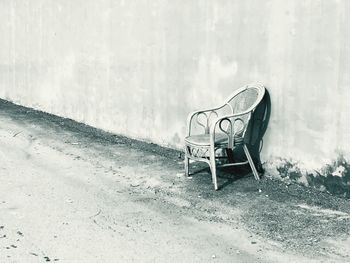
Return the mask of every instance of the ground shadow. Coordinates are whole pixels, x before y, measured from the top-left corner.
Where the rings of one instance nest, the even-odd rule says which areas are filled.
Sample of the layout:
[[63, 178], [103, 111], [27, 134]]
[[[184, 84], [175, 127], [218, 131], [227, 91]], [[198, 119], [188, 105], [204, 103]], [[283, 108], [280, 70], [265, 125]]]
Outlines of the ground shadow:
[[[250, 168], [248, 164], [246, 165], [235, 166], [227, 167], [218, 167], [217, 170], [217, 176], [220, 180], [220, 189], [222, 189], [232, 184], [236, 181], [245, 177], [253, 176]], [[210, 168], [207, 164], [203, 163], [199, 163], [196, 165], [196, 169], [191, 170], [190, 176], [196, 176], [196, 175], [200, 176], [200, 174], [205, 173], [210, 175], [211, 173]]]

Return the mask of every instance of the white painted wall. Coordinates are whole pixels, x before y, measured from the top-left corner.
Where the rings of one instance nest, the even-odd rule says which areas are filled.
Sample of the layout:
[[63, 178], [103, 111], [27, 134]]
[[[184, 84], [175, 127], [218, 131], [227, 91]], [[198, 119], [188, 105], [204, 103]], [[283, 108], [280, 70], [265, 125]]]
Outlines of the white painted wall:
[[350, 126], [348, 122], [350, 114], [350, 28], [350, 1], [315, 1], [244, 0], [130, 0], [126, 1], [98, 0], [0, 0], [0, 97], [24, 105], [76, 120], [110, 131], [172, 147], [181, 148], [185, 130], [185, 118], [190, 111], [218, 103], [235, 89], [245, 84], [257, 81], [266, 85], [270, 92], [272, 101], [272, 113], [269, 129], [266, 135], [263, 156], [264, 160], [272, 160], [276, 157], [288, 157], [303, 161], [306, 168], [319, 167], [335, 157], [336, 150], [350, 153]]

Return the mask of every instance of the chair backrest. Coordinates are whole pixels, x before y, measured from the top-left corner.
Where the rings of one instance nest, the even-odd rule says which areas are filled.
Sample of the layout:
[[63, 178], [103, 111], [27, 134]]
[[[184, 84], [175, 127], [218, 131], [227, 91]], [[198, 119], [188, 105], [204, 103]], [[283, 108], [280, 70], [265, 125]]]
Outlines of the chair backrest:
[[[227, 119], [227, 121], [223, 120], [219, 125], [221, 130], [226, 133], [231, 135], [235, 134], [244, 137], [245, 140], [247, 140], [246, 136], [246, 132], [249, 125], [250, 120], [252, 114], [262, 100], [265, 94], [265, 90], [264, 86], [260, 85], [252, 85], [252, 84], [243, 87], [237, 90], [226, 100], [225, 104], [231, 113], [232, 114], [240, 114], [239, 116]], [[223, 124], [227, 124], [225, 128]], [[248, 133], [251, 134], [251, 132]]]
[[237, 90], [226, 100], [225, 104], [232, 110], [232, 114], [244, 113], [248, 113], [254, 110], [260, 102], [264, 96], [265, 92], [265, 90], [264, 86], [260, 85], [252, 85], [252, 84], [243, 87]]

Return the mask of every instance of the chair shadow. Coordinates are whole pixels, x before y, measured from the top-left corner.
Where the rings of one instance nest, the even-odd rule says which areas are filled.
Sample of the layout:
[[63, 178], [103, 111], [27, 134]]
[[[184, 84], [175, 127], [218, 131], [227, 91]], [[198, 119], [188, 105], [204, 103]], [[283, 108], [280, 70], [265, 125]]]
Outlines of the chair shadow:
[[226, 181], [219, 186], [219, 189], [222, 189], [234, 183], [234, 182], [244, 178], [253, 176], [253, 175], [249, 166], [250, 165], [243, 165], [241, 166], [229, 167], [221, 168], [219, 169], [218, 178], [225, 179]]
[[[226, 181], [219, 186], [219, 189], [222, 189], [245, 177], [249, 177], [253, 175], [250, 168], [248, 164], [246, 165], [231, 167], [218, 167], [217, 172], [217, 177]], [[190, 176], [198, 174], [205, 172], [206, 174], [207, 172], [210, 177], [211, 173], [210, 168], [207, 166], [195, 170], [195, 171], [191, 172]]]
[[265, 134], [268, 127], [269, 122], [271, 113], [271, 100], [270, 95], [267, 88], [265, 94], [262, 100], [257, 107], [252, 116], [251, 126], [247, 135], [245, 141], [255, 164], [257, 169], [259, 173], [263, 174], [264, 170], [263, 169], [261, 160], [260, 155], [261, 150], [263, 146], [263, 137]]

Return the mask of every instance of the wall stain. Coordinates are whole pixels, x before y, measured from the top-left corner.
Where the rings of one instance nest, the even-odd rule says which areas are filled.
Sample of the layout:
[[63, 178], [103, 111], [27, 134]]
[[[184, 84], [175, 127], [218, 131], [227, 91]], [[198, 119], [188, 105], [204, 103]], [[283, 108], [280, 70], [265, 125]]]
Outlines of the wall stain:
[[344, 197], [350, 199], [350, 162], [345, 158], [343, 154], [339, 154], [331, 163], [325, 165], [318, 170], [304, 171], [301, 167], [299, 163], [290, 159], [279, 158], [278, 162], [276, 162], [275, 167], [277, 173], [277, 177], [281, 177], [285, 181], [289, 181], [296, 182], [300, 184], [314, 188], [324, 192], [327, 192], [333, 195]]

